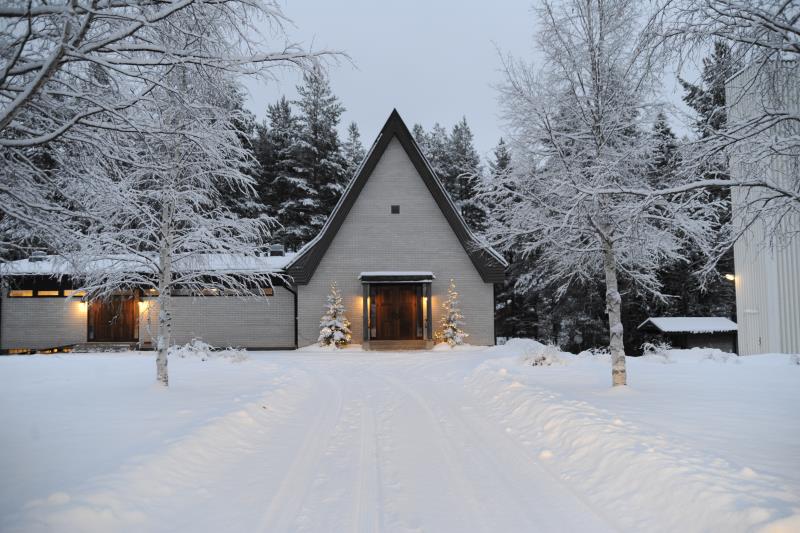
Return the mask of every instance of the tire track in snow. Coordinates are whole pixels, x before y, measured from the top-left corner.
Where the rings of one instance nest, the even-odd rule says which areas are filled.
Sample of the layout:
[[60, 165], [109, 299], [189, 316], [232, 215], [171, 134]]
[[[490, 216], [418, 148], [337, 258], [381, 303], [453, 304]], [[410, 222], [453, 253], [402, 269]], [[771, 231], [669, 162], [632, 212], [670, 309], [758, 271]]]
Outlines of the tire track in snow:
[[[323, 459], [327, 445], [342, 412], [343, 398], [341, 383], [324, 374], [324, 387], [315, 387], [316, 393], [309, 400], [314, 402], [311, 408], [315, 414], [313, 421], [307, 428], [301, 444], [291, 463], [284, 472], [275, 494], [271, 496], [269, 504], [259, 521], [256, 531], [268, 533], [289, 531], [294, 529], [293, 524], [298, 518], [319, 466]], [[319, 389], [326, 389], [330, 394], [323, 394]]]
[[465, 466], [454, 460], [456, 449], [450, 442], [442, 430], [435, 414], [426, 401], [416, 392], [405, 384], [393, 378], [375, 375], [380, 379], [391, 385], [393, 391], [411, 399], [429, 422], [417, 430], [416, 435], [406, 436], [411, 438], [434, 434], [429, 443], [438, 450], [441, 461], [436, 463], [446, 465], [446, 475], [441, 476], [438, 481], [442, 483], [441, 489], [445, 494], [448, 490], [456, 492], [459, 496], [457, 500], [463, 504], [457, 507], [460, 512], [466, 512], [471, 518], [464, 523], [471, 529], [460, 529], [464, 531], [475, 531], [475, 526], [479, 527], [479, 531], [490, 533], [498, 530], [486, 522], [485, 515], [476, 511], [482, 507], [482, 503], [475, 492], [473, 484], [464, 474]]
[[354, 532], [366, 531], [378, 532], [383, 530], [380, 510], [381, 494], [381, 489], [377, 440], [378, 435], [374, 409], [362, 403], [361, 413], [360, 436], [360, 449], [359, 454], [357, 484], [355, 492], [353, 516], [354, 520]]

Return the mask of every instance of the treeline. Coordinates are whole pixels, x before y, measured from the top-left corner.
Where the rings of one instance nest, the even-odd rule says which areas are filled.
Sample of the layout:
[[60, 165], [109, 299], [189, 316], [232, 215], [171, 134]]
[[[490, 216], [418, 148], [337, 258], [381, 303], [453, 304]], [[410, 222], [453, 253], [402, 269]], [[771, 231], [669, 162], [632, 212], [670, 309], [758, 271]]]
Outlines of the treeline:
[[[298, 98], [290, 101], [285, 96], [267, 107], [265, 119], [261, 123], [239, 103], [240, 110], [246, 118], [238, 124], [243, 143], [258, 163], [251, 172], [255, 185], [255, 196], [245, 191], [230, 189], [224, 191], [224, 198], [229, 208], [240, 216], [250, 218], [265, 216], [272, 218], [279, 224], [273, 227], [271, 239], [295, 252], [318, 233], [365, 155], [365, 151], [357, 123], [349, 123], [345, 139], [340, 139], [338, 128], [345, 108], [331, 89], [329, 80], [323, 71], [315, 70], [304, 75], [303, 83], [297, 87]], [[485, 210], [476, 198], [478, 182], [483, 171], [479, 155], [474, 145], [473, 135], [465, 117], [448, 131], [437, 122], [429, 132], [420, 124], [413, 125], [413, 134], [439, 178], [472, 229], [478, 233], [482, 230], [486, 217]]]

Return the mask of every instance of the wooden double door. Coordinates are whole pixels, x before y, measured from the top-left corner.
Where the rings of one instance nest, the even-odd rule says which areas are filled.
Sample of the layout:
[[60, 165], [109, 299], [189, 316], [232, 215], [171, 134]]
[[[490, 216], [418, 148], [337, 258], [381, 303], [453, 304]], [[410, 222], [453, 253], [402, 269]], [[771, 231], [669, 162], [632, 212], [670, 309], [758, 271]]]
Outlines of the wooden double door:
[[422, 295], [422, 284], [406, 283], [404, 284], [378, 284], [370, 286], [370, 296], [372, 304], [371, 315], [371, 338], [375, 340], [414, 340], [423, 338]]
[[114, 296], [107, 300], [90, 302], [88, 313], [88, 341], [93, 342], [130, 342], [138, 340], [138, 308], [137, 301], [129, 296]]

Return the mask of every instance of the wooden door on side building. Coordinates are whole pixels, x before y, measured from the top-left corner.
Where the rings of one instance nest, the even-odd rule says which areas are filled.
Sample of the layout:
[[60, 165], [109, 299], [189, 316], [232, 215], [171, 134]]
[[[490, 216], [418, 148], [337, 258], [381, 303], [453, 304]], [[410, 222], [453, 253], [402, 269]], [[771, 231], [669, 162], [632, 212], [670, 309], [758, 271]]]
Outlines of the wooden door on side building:
[[92, 301], [89, 306], [88, 319], [88, 341], [93, 342], [130, 342], [138, 340], [138, 308], [136, 300], [129, 296], [114, 296], [107, 300], [99, 301]]

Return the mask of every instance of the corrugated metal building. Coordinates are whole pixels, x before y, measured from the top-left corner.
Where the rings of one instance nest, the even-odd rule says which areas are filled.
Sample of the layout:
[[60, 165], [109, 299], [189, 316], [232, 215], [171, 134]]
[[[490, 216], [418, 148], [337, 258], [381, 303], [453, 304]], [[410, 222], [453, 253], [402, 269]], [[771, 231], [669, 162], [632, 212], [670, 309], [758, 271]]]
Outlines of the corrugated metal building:
[[[740, 355], [774, 352], [800, 353], [800, 238], [795, 230], [795, 238], [773, 243], [768, 242], [769, 224], [776, 221], [762, 219], [753, 224], [737, 242], [734, 247], [739, 351]], [[800, 79], [786, 80], [764, 79], [763, 69], [752, 67], [728, 82], [726, 89], [729, 123], [737, 123], [770, 110], [784, 110], [800, 115]], [[744, 178], [755, 172], [766, 172], [771, 179], [796, 192], [800, 175], [800, 155], [789, 148], [788, 153], [770, 156], [759, 162], [744, 157], [736, 150], [731, 155], [731, 173], [733, 178]], [[746, 202], [758, 201], [765, 193], [756, 189], [737, 189], [732, 194], [734, 221]], [[795, 121], [785, 121], [760, 135], [775, 135], [775, 128], [782, 128], [781, 136], [800, 135], [800, 125]], [[793, 215], [784, 217], [779, 223], [783, 229], [800, 228], [800, 222], [795, 211]], [[779, 69], [780, 76], [797, 77], [798, 68]]]

